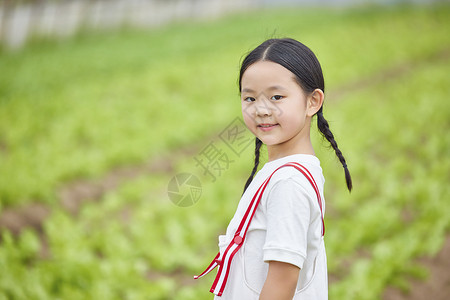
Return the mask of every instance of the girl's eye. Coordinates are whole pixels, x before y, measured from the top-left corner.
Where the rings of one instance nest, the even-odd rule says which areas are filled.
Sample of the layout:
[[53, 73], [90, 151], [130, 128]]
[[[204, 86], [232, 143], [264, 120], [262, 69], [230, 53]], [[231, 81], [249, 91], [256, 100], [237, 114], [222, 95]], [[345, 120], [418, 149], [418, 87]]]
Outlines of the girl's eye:
[[244, 101], [247, 102], [251, 102], [255, 101], [255, 98], [251, 97], [248, 97], [244, 98]]
[[280, 100], [284, 97], [280, 95], [279, 95], [275, 95], [270, 98], [273, 100]]

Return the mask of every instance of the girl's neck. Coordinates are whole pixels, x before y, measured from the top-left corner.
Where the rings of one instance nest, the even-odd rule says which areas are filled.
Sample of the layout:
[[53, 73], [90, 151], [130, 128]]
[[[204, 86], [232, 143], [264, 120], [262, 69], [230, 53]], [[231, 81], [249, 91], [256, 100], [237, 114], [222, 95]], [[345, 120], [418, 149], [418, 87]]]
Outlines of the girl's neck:
[[309, 135], [304, 136], [299, 139], [294, 138], [285, 142], [281, 144], [273, 145], [267, 145], [268, 157], [268, 161], [272, 161], [286, 156], [297, 154], [304, 154], [315, 155], [315, 153]]

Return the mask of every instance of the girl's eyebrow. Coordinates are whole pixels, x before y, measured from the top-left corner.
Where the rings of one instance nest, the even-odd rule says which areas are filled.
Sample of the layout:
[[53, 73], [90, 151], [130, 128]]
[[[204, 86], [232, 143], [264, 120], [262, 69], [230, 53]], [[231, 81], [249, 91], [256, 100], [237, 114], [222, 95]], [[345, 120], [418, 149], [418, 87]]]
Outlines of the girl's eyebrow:
[[248, 93], [252, 93], [255, 91], [253, 90], [248, 88], [244, 88], [244, 90], [243, 88], [241, 92], [243, 93], [247, 92]]
[[[287, 89], [279, 85], [276, 85], [272, 86], [266, 89], [269, 91], [277, 90], [281, 90], [286, 91]], [[246, 92], [250, 93], [254, 93], [255, 91], [249, 88], [245, 88], [240, 92], [244, 93]]]
[[282, 90], [286, 91], [287, 89], [279, 85], [274, 85], [276, 86], [272, 86], [267, 89], [268, 90]]

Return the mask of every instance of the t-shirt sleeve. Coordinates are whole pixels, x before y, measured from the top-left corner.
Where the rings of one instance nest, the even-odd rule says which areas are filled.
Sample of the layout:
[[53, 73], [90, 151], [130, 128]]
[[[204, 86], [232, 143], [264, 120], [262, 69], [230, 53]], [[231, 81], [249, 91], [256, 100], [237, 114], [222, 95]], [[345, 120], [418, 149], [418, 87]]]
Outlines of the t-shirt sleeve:
[[278, 261], [292, 264], [301, 268], [306, 258], [307, 248], [307, 239], [308, 229], [310, 222], [310, 203], [308, 193], [300, 183], [292, 178], [287, 178], [276, 182], [268, 195], [266, 206], [266, 217], [267, 227], [265, 243], [263, 247], [263, 258], [265, 262], [272, 261]]

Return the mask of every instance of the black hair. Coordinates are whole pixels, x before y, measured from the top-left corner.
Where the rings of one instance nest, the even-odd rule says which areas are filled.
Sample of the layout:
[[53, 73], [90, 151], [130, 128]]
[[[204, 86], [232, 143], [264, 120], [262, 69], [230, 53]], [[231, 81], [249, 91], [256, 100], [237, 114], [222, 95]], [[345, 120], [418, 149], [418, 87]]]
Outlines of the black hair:
[[[249, 53], [244, 59], [241, 65], [239, 79], [239, 92], [242, 88], [241, 83], [243, 74], [249, 66], [259, 61], [270, 61], [279, 64], [294, 74], [297, 82], [306, 93], [311, 93], [316, 89], [320, 89], [325, 93], [324, 78], [320, 64], [316, 56], [308, 47], [296, 40], [287, 38], [281, 39], [270, 39], [265, 41]], [[318, 128], [324, 138], [326, 138], [334, 150], [345, 171], [345, 177], [348, 190], [351, 191], [352, 187], [352, 180], [344, 157], [337, 144], [326, 120], [323, 115], [323, 106], [316, 112]], [[244, 187], [244, 192], [250, 184], [257, 170], [259, 163], [260, 149], [262, 145], [262, 141], [256, 138], [255, 147], [255, 160], [253, 169]]]

